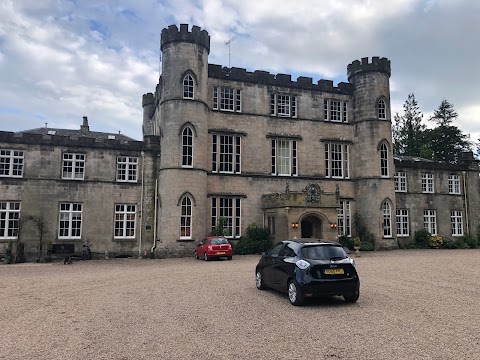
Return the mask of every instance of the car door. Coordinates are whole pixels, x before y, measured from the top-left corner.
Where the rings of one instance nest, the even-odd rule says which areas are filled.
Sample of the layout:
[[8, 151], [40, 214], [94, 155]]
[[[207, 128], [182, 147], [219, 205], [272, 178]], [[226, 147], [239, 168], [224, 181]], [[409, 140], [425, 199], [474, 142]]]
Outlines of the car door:
[[287, 284], [288, 280], [293, 274], [293, 269], [295, 265], [295, 251], [290, 243], [286, 243], [279, 253], [275, 263], [272, 267], [271, 273], [272, 275], [272, 282], [274, 287], [281, 291], [287, 291]]
[[205, 250], [204, 247], [206, 246], [205, 244], [207, 240], [205, 239], [203, 239], [197, 246], [196, 250], [199, 257], [203, 257], [204, 255]]
[[264, 281], [266, 285], [270, 287], [274, 287], [273, 280], [273, 267], [277, 264], [278, 260], [278, 256], [280, 252], [284, 245], [284, 243], [280, 242], [275, 245], [266, 252], [262, 260], [262, 276]]

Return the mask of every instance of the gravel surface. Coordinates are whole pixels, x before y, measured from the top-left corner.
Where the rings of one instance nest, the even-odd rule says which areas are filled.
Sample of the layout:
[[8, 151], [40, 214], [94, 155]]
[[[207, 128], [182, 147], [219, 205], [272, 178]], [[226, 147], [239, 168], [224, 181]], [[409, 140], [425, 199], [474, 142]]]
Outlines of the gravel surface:
[[401, 250], [388, 252], [363, 253], [356, 261], [361, 281], [361, 295], [357, 304], [347, 304], [340, 298], [316, 300], [303, 307], [290, 306], [287, 296], [270, 290], [260, 291], [255, 288], [254, 270], [260, 256], [234, 256], [233, 261], [202, 261], [191, 258], [151, 260], [125, 259], [79, 262], [69, 265], [63, 263], [0, 265], [0, 359], [358, 359], [480, 359], [480, 250]]

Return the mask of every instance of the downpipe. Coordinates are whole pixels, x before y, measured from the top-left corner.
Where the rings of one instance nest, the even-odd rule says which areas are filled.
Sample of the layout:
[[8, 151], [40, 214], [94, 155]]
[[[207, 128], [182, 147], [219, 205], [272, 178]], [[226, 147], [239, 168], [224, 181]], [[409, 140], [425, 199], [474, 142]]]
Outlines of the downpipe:
[[156, 247], [157, 227], [157, 214], [158, 194], [158, 179], [156, 179], [155, 184], [155, 193], [154, 198], [155, 196], [154, 205], [154, 229], [153, 244], [151, 248], [151, 253], [152, 255]]

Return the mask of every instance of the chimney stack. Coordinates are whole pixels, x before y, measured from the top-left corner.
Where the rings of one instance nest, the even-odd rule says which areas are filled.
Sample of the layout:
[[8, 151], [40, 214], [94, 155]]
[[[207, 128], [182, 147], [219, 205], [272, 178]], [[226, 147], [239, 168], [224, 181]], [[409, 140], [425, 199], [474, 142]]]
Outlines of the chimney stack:
[[89, 131], [88, 120], [87, 116], [84, 116], [83, 119], [83, 125], [81, 125], [80, 130], [83, 133], [88, 133]]

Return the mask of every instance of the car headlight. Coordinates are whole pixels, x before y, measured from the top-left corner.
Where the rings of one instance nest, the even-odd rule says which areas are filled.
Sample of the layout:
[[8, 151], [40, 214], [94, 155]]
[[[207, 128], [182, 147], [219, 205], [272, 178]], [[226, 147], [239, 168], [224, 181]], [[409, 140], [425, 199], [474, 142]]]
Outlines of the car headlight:
[[310, 263], [304, 260], [299, 260], [296, 262], [296, 266], [302, 270], [305, 270], [309, 268], [310, 267]]
[[349, 259], [351, 264], [355, 267], [356, 267], [356, 263], [355, 259], [349, 258], [351, 259]]

